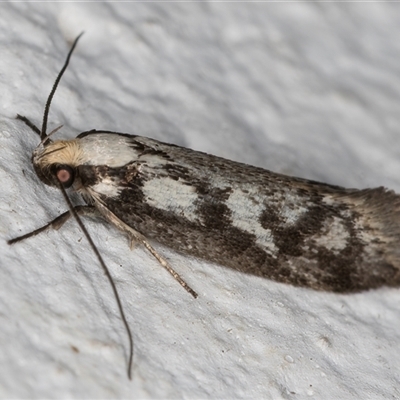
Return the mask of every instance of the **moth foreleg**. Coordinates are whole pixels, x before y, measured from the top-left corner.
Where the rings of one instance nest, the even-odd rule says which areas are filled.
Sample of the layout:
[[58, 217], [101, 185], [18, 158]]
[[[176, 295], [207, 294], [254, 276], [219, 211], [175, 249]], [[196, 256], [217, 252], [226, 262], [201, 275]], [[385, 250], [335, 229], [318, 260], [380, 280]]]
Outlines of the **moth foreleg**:
[[[36, 235], [51, 228], [57, 230], [61, 228], [69, 219], [72, 215], [70, 211], [67, 211], [56, 218], [44, 226], [33, 231], [23, 235], [10, 240], [7, 243], [10, 245]], [[74, 207], [77, 214], [84, 216], [97, 216], [98, 212], [94, 206], [87, 206], [79, 205]]]

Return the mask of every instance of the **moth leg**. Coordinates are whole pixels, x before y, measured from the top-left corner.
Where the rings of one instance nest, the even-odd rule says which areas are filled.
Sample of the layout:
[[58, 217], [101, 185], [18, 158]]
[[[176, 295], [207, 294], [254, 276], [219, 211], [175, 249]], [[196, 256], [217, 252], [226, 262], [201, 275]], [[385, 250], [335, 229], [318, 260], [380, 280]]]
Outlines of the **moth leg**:
[[137, 239], [130, 236], [129, 239], [129, 246], [131, 251], [134, 250], [138, 243], [139, 243]]
[[195, 298], [197, 299], [198, 295], [181, 277], [169, 264], [164, 258], [160, 256], [154, 248], [145, 240], [142, 241], [143, 244], [148, 250], [158, 261], [178, 282], [183, 288]]
[[[69, 219], [71, 215], [70, 211], [67, 211], [56, 218], [44, 226], [33, 231], [23, 235], [10, 240], [7, 243], [10, 245], [36, 235], [51, 228], [57, 230], [61, 228]], [[73, 208], [79, 215], [84, 216], [97, 216], [98, 212], [94, 206], [84, 206], [80, 205]]]
[[30, 128], [36, 133], [40, 136], [41, 132], [40, 131], [29, 119], [24, 116], [17, 114], [16, 120], [17, 119], [18, 119], [22, 121]]
[[128, 231], [131, 242], [135, 244], [139, 242], [143, 244], [146, 248], [157, 260], [177, 281], [183, 288], [195, 298], [199, 295], [194, 291], [168, 263], [148, 242], [145, 237], [138, 233], [131, 230]]
[[158, 261], [178, 282], [183, 288], [195, 298], [199, 297], [197, 294], [180, 276], [168, 263], [164, 258], [159, 255], [155, 249], [151, 246], [143, 235], [132, 228], [122, 221], [117, 217], [107, 208], [100, 202], [96, 203], [97, 208], [102, 215], [109, 221], [118, 228], [127, 233], [130, 240], [135, 243], [137, 242], [143, 244], [146, 248]]

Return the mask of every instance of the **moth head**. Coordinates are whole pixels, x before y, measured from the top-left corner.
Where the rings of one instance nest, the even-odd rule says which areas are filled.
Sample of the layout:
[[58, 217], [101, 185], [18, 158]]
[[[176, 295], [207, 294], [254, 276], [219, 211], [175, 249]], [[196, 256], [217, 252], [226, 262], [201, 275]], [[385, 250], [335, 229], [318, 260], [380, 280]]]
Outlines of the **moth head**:
[[36, 173], [40, 180], [49, 186], [58, 187], [61, 183], [64, 188], [69, 188], [74, 182], [77, 175], [77, 168], [81, 162], [80, 158], [81, 154], [80, 148], [77, 140], [72, 140], [66, 141], [60, 140], [44, 144], [40, 144], [34, 151], [32, 157], [32, 162]]

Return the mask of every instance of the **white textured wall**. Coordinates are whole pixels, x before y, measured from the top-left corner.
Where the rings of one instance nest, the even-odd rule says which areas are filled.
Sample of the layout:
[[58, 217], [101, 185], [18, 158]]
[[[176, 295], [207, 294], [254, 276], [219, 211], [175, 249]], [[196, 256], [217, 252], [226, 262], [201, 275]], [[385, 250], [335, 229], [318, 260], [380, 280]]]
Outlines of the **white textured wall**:
[[64, 123], [58, 137], [73, 137], [82, 131], [94, 128], [144, 135], [290, 174], [353, 187], [387, 186], [400, 192], [400, 16], [399, 4], [231, 3], [205, 3], [89, 4], [69, 3], [5, 3], [0, 9], [0, 398], [139, 398], [192, 398], [357, 399], [398, 398], [400, 394], [400, 292], [394, 288], [350, 296], [312, 292], [248, 276], [177, 255], [166, 249], [158, 248], [200, 295], [195, 301], [140, 247], [131, 252], [124, 236], [102, 222], [88, 220], [86, 224], [112, 272], [121, 295], [135, 341], [134, 381], [126, 379], [127, 340], [109, 285], [75, 222], [70, 222], [59, 232], [51, 231], [9, 248], [5, 240], [39, 227], [66, 209], [60, 192], [43, 186], [35, 175], [29, 158], [39, 139], [23, 124], [13, 118], [18, 112], [40, 124], [45, 100], [75, 35], [85, 31], [54, 100], [50, 116], [50, 129]]

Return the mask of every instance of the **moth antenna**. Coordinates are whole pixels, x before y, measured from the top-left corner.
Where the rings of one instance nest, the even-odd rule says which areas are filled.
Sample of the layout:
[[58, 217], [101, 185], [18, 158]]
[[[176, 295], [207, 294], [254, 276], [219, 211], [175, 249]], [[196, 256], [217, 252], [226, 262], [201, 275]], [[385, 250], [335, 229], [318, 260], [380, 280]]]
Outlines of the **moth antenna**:
[[65, 189], [61, 183], [59, 183], [59, 187], [69, 208], [71, 214], [75, 219], [87, 239], [99, 262], [102, 267], [104, 272], [108, 279], [112, 288], [118, 307], [122, 320], [127, 332], [129, 343], [129, 356], [127, 372], [129, 380], [132, 380], [131, 373], [133, 358], [133, 340], [130, 328], [127, 321], [123, 308], [122, 303], [115, 284], [109, 270], [86, 228], [67, 194]]
[[73, 44], [68, 54], [65, 62], [56, 79], [54, 83], [51, 91], [49, 95], [45, 106], [43, 118], [42, 127], [40, 135], [42, 142], [45, 147], [48, 142], [48, 137], [46, 133], [48, 117], [51, 103], [59, 83], [64, 73], [67, 68], [72, 54], [75, 48], [78, 41], [84, 32], [83, 32], [78, 35]]

